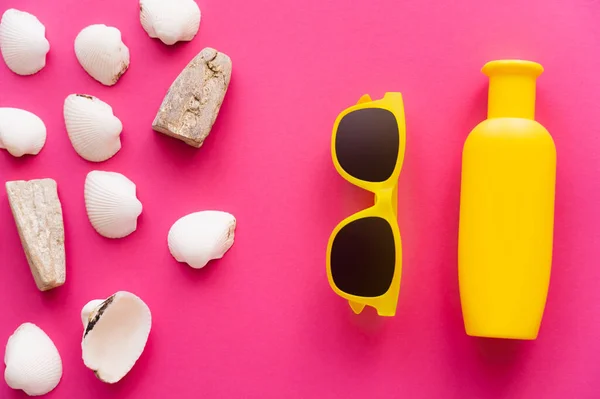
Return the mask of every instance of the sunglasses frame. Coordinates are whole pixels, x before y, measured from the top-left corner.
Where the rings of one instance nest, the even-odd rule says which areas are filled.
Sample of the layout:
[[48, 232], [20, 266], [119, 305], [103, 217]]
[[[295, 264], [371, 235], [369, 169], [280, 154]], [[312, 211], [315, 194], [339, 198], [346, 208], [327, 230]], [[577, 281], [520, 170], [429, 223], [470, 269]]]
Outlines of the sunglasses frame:
[[[334, 124], [331, 145], [331, 152], [334, 165], [339, 174], [350, 183], [374, 194], [375, 200], [374, 205], [350, 216], [341, 221], [335, 228], [330, 236], [327, 249], [326, 267], [329, 284], [335, 293], [348, 301], [353, 311], [357, 314], [361, 313], [365, 306], [370, 306], [376, 309], [379, 316], [395, 316], [399, 293], [402, 270], [402, 249], [400, 232], [397, 217], [397, 192], [398, 180], [404, 160], [406, 137], [406, 132], [404, 106], [402, 95], [398, 92], [387, 92], [382, 99], [374, 100], [368, 95], [363, 95], [357, 104], [342, 111], [338, 116]], [[394, 238], [396, 259], [393, 277], [388, 289], [384, 294], [374, 297], [356, 296], [340, 290], [334, 282], [331, 270], [331, 254], [333, 243], [339, 231], [352, 222], [367, 217], [380, 217], [388, 222], [392, 230]], [[348, 114], [355, 111], [370, 108], [380, 108], [390, 111], [396, 119], [398, 125], [399, 139], [399, 148], [395, 167], [393, 172], [388, 179], [382, 182], [371, 182], [355, 178], [346, 172], [339, 163], [335, 148], [336, 139], [340, 122]]]

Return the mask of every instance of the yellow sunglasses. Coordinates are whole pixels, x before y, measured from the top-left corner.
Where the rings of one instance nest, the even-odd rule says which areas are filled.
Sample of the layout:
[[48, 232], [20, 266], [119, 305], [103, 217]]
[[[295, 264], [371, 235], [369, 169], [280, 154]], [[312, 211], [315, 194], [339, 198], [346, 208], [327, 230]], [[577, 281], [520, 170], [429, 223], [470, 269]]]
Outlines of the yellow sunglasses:
[[333, 162], [339, 174], [350, 183], [374, 193], [375, 201], [373, 206], [348, 217], [336, 226], [329, 239], [327, 250], [327, 275], [333, 291], [348, 301], [354, 312], [358, 314], [367, 306], [373, 306], [380, 316], [395, 316], [401, 277], [402, 251], [400, 233], [397, 220], [397, 184], [404, 157], [406, 132], [403, 100], [401, 93], [386, 93], [382, 99], [373, 101], [368, 94], [361, 97], [357, 105], [347, 108], [337, 117], [333, 130], [331, 146]]

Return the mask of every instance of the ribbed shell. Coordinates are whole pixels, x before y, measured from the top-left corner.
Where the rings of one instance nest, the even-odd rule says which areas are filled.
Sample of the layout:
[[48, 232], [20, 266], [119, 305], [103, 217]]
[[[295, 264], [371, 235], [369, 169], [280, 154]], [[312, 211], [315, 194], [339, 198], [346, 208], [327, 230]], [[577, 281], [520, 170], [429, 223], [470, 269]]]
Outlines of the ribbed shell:
[[36, 115], [28, 111], [15, 108], [0, 108], [0, 149], [5, 149], [12, 155], [16, 157], [20, 157], [26, 154], [37, 155], [43, 147], [46, 141], [47, 132], [44, 122]]
[[231, 213], [217, 211], [202, 211], [185, 216], [178, 220], [171, 228], [168, 234], [168, 244], [171, 254], [177, 261], [186, 263], [194, 268], [203, 268], [210, 260], [222, 258], [234, 243], [234, 234], [236, 226], [236, 219]]
[[76, 152], [84, 159], [94, 162], [102, 162], [114, 156], [121, 148], [120, 134], [123, 127], [121, 121], [113, 114], [113, 110], [108, 104], [93, 96], [77, 94], [71, 94], [64, 101], [64, 118], [67, 131], [71, 142]]
[[125, 73], [129, 66], [130, 62], [130, 55], [128, 47], [122, 41], [120, 31], [116, 28], [107, 26], [102, 24], [87, 26], [77, 35], [74, 46], [77, 59], [87, 73], [95, 79], [105, 85], [110, 86], [116, 84], [120, 77]]
[[93, 370], [99, 379], [107, 383], [115, 383], [121, 380], [133, 367], [143, 352], [151, 330], [152, 318], [149, 307], [137, 296], [129, 292], [119, 291], [98, 305], [93, 311], [89, 311], [89, 304], [82, 310], [89, 313], [89, 318], [84, 327], [84, 333], [82, 341], [82, 356], [85, 366]]
[[134, 232], [137, 227], [137, 219], [142, 211], [142, 205], [136, 196], [136, 185], [122, 174], [114, 172], [92, 171], [87, 176], [85, 183], [84, 193], [86, 209], [90, 222], [96, 231], [101, 235], [108, 238], [122, 238]]
[[30, 396], [43, 395], [53, 390], [58, 384], [62, 376], [62, 362], [57, 348], [45, 332], [32, 323], [23, 323], [8, 339], [4, 360], [6, 365], [5, 378], [7, 385], [14, 389], [20, 389]]
[[20, 75], [28, 75], [35, 74], [46, 65], [46, 55], [51, 47], [45, 36], [45, 26], [32, 14], [14, 9], [8, 9], [3, 15], [0, 24], [0, 50], [4, 60], [8, 67], [14, 72]]
[[191, 41], [197, 33], [199, 28], [201, 17], [201, 12], [197, 4], [194, 0], [140, 0], [140, 19], [142, 26], [151, 38], [157, 38], [167, 45], [172, 45], [179, 41]]

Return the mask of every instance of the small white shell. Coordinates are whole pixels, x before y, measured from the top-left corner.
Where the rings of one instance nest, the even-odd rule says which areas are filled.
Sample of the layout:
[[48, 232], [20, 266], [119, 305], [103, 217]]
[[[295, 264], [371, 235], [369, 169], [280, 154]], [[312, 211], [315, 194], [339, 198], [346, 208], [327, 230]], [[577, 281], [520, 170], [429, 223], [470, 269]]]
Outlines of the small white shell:
[[9, 68], [15, 73], [21, 75], [29, 75], [34, 74], [41, 70], [46, 64], [46, 55], [51, 47], [45, 36], [45, 26], [32, 14], [14, 9], [9, 9], [3, 14], [0, 25], [0, 49], [5, 62]]
[[193, 213], [183, 217], [173, 224], [168, 234], [168, 244], [170, 252], [177, 261], [186, 263], [190, 266], [197, 269], [204, 267], [210, 260], [219, 259], [230, 249], [234, 242], [234, 234], [236, 226], [236, 220], [234, 216], [226, 212], [216, 211], [204, 211]]
[[140, 0], [140, 19], [142, 26], [151, 38], [157, 38], [167, 45], [172, 45], [179, 41], [190, 41], [194, 38], [198, 31], [201, 18], [201, 13], [197, 3], [193, 0]]
[[84, 192], [86, 210], [90, 222], [96, 231], [101, 235], [108, 238], [122, 238], [134, 232], [137, 227], [137, 219], [142, 211], [142, 205], [136, 196], [136, 185], [124, 175], [115, 172], [91, 171], [86, 178]]
[[104, 301], [96, 300], [87, 304], [82, 311], [82, 315], [87, 312], [89, 316], [84, 323], [84, 333], [82, 341], [82, 357], [85, 365], [95, 372], [96, 376], [104, 382], [113, 384], [121, 380], [132, 368], [141, 355], [146, 345], [151, 328], [152, 320], [150, 309], [140, 298], [133, 294], [125, 291], [119, 291]]
[[5, 374], [6, 383], [13, 389], [20, 389], [30, 396], [37, 396], [46, 394], [54, 389], [58, 384], [62, 376], [62, 362], [57, 348], [45, 332], [32, 323], [24, 323], [9, 337], [6, 348], [4, 361], [6, 365]]
[[93, 300], [87, 303], [82, 309], [81, 314], [81, 318], [83, 325], [84, 329], [86, 327], [89, 321], [90, 317], [96, 310], [104, 301], [105, 300], [96, 299], [98, 300]]
[[76, 152], [84, 159], [94, 162], [102, 162], [114, 156], [121, 148], [120, 136], [123, 126], [120, 120], [114, 115], [111, 107], [106, 103], [95, 97], [81, 94], [71, 94], [64, 100], [64, 118], [67, 131], [71, 142]]
[[120, 32], [117, 28], [111, 27], [101, 24], [87, 26], [76, 37], [74, 46], [76, 55], [79, 62], [87, 73], [95, 79], [105, 85], [110, 86], [116, 84], [120, 77], [125, 73], [129, 66], [130, 62], [130, 53], [128, 48], [122, 41]]
[[37, 155], [43, 147], [46, 141], [46, 127], [42, 120], [34, 114], [25, 110], [14, 108], [0, 108], [0, 149], [5, 149], [12, 155], [16, 157], [20, 157], [26, 154]]

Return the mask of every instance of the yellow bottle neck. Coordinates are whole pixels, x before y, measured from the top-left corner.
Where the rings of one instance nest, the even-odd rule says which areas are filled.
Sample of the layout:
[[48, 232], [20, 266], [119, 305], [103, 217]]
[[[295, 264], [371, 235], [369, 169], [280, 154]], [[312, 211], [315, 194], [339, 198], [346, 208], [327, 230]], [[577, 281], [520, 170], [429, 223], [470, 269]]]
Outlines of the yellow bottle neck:
[[522, 118], [534, 120], [535, 116], [536, 86], [536, 79], [542, 73], [543, 69], [539, 64], [533, 62], [517, 60], [501, 60], [488, 63], [483, 67], [482, 72], [489, 77], [488, 110], [488, 119], [495, 118]]

